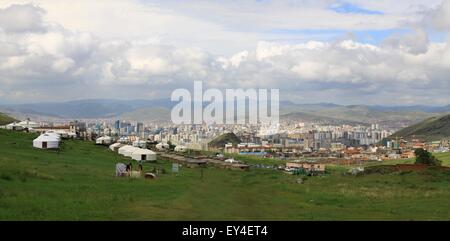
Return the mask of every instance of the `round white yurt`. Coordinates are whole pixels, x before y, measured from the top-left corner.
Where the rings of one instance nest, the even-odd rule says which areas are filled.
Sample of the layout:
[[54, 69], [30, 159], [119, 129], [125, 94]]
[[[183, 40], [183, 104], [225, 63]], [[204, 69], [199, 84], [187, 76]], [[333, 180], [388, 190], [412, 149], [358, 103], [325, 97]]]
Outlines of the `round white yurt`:
[[187, 147], [182, 145], [179, 145], [175, 147], [174, 150], [176, 152], [178, 152], [183, 153], [187, 151]]
[[11, 130], [19, 130], [17, 131], [23, 130], [23, 127], [14, 122], [15, 123], [11, 123], [7, 125], [6, 124], [6, 129]]
[[135, 147], [133, 147], [129, 145], [124, 145], [126, 146], [123, 146], [118, 149], [118, 153], [122, 155], [127, 157], [131, 157], [131, 155]]
[[133, 159], [137, 161], [156, 161], [156, 153], [152, 151], [147, 149], [135, 148], [133, 151], [131, 156], [132, 158]]
[[124, 146], [124, 144], [118, 143], [114, 143], [110, 145], [109, 148], [110, 149], [113, 151], [116, 151], [120, 148]]
[[170, 146], [168, 145], [170, 144], [164, 143], [159, 143], [155, 146], [156, 148], [157, 149], [161, 151], [168, 150]]
[[60, 140], [53, 135], [45, 134], [43, 134], [33, 140], [33, 147], [43, 149], [52, 149], [59, 148], [59, 146]]
[[29, 120], [26, 120], [22, 121], [16, 124], [22, 126], [24, 128], [36, 128], [40, 127], [40, 124], [35, 122], [33, 122]]
[[61, 136], [58, 134], [52, 131], [48, 131], [43, 134], [50, 136], [51, 136], [59, 140], [58, 141], [62, 140], [61, 139]]
[[103, 136], [96, 139], [96, 144], [101, 145], [110, 145], [113, 141], [113, 139], [111, 137], [107, 136]]

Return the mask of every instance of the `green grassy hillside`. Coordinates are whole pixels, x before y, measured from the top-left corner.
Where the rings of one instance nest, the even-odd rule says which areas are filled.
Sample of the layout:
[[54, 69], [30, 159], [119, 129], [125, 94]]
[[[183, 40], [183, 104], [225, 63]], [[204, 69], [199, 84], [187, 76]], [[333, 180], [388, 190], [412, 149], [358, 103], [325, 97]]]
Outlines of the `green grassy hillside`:
[[416, 122], [432, 116], [432, 113], [429, 113], [417, 111], [400, 112], [388, 111], [383, 111], [375, 110], [369, 106], [357, 105], [352, 106], [343, 106], [332, 108], [319, 110], [313, 113], [318, 115], [331, 117], [343, 120], [360, 122], [369, 123], [388, 122], [399, 121], [409, 121]]
[[226, 170], [209, 167], [204, 170], [202, 179], [199, 169], [190, 169], [182, 167], [178, 176], [171, 173], [171, 164], [163, 159], [154, 164], [145, 164], [144, 169], [164, 168], [168, 171], [154, 180], [119, 178], [114, 177], [115, 163], [119, 161], [126, 162], [130, 161], [103, 147], [82, 141], [64, 141], [61, 152], [33, 149], [31, 142], [36, 137], [30, 134], [0, 130], [0, 220], [450, 220], [450, 209], [447, 202], [450, 198], [450, 174], [433, 172], [393, 174], [385, 175], [376, 174], [358, 177], [346, 176], [334, 171], [322, 177], [309, 177], [304, 184], [296, 184], [297, 176], [290, 176], [274, 170]]
[[1, 113], [0, 114], [0, 125], [5, 125], [13, 122], [16, 121], [15, 119], [5, 114]]
[[225, 133], [215, 138], [211, 141], [208, 144], [209, 147], [213, 147], [220, 148], [225, 146], [225, 144], [230, 143], [231, 143], [234, 145], [241, 143], [241, 140], [233, 133]]
[[428, 141], [439, 140], [443, 138], [450, 138], [450, 115], [446, 115], [439, 117], [433, 117], [421, 122], [403, 129], [392, 135], [392, 138], [399, 137], [410, 139], [414, 137], [422, 139]]

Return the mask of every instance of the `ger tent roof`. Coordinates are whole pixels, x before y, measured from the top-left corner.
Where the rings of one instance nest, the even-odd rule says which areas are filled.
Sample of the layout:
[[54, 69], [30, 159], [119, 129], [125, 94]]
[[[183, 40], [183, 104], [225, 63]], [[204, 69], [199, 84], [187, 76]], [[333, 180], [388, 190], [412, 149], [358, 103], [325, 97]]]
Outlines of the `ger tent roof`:
[[175, 147], [174, 150], [174, 151], [178, 152], [182, 152], [187, 150], [187, 147], [182, 145], [179, 145]]
[[135, 147], [132, 151], [132, 154], [137, 154], [141, 155], [146, 154], [156, 154], [156, 153], [148, 149], [136, 148]]
[[145, 160], [156, 160], [156, 153], [150, 150], [146, 149], [139, 148], [128, 145], [121, 147], [118, 149], [118, 153], [127, 157], [130, 157], [136, 160], [141, 160], [142, 155], [144, 155], [146, 156]]
[[169, 144], [165, 143], [158, 143], [156, 146], [157, 149], [161, 150], [168, 149], [169, 148]]
[[20, 125], [24, 127], [39, 127], [39, 123], [34, 122], [25, 120], [24, 121], [20, 121], [20, 122], [16, 124], [19, 125]]
[[48, 142], [52, 142], [54, 141], [59, 142], [59, 138], [53, 135], [45, 134], [43, 134], [41, 135], [32, 141], [35, 142], [33, 141]]
[[135, 148], [132, 153], [131, 155], [132, 159], [140, 161], [156, 161], [156, 153], [152, 151], [147, 149]]
[[135, 147], [133, 147], [129, 145], [125, 145], [125, 146], [119, 148], [118, 151], [119, 154], [129, 157], [131, 157], [132, 152]]
[[61, 139], [60, 135], [54, 132], [47, 132], [42, 135], [44, 135], [51, 136], [59, 140]]
[[112, 138], [108, 136], [104, 136], [97, 138], [97, 140], [112, 140]]
[[114, 143], [110, 145], [109, 148], [114, 151], [115, 148], [119, 148], [123, 146], [123, 144], [119, 143]]

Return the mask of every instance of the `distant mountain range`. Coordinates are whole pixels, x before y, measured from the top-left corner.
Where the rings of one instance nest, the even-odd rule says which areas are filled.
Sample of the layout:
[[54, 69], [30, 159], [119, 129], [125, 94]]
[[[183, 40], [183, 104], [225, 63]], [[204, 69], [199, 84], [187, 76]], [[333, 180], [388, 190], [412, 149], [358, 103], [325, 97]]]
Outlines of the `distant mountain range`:
[[97, 99], [92, 99], [90, 100], [80, 100], [64, 102], [36, 103], [12, 105], [0, 105], [0, 109], [3, 109], [21, 113], [63, 118], [108, 118], [115, 117], [127, 112], [134, 111], [141, 108], [155, 107], [170, 108], [173, 106], [170, 100], [119, 100]]
[[[91, 99], [52, 103], [40, 103], [0, 105], [0, 112], [7, 113], [14, 117], [22, 119], [25, 117], [48, 119], [125, 119], [139, 121], [169, 121], [171, 108], [177, 103], [168, 99], [146, 100], [125, 100], [103, 99]], [[282, 121], [314, 121], [326, 123], [358, 123], [365, 124], [376, 123], [388, 125], [393, 125], [396, 127], [404, 127], [428, 118], [450, 112], [450, 105], [437, 107], [429, 106], [384, 106], [350, 105], [346, 106], [329, 103], [305, 104], [298, 104], [288, 101], [280, 101], [280, 117]]]
[[400, 138], [411, 139], [416, 138], [421, 139], [427, 141], [433, 141], [440, 140], [443, 138], [450, 138], [450, 115], [443, 115], [445, 116], [435, 117], [429, 118], [423, 121], [408, 127], [404, 128], [392, 135], [389, 139]]
[[171, 119], [170, 118], [171, 113], [170, 115], [171, 110], [169, 108], [159, 107], [142, 107], [144, 108], [139, 108], [130, 112], [121, 113], [118, 119], [122, 120], [135, 121], [145, 121], [150, 122], [148, 121], [157, 122], [166, 122]]
[[[281, 115], [281, 119], [290, 119], [294, 120], [298, 119], [308, 121], [311, 119], [315, 121], [321, 120], [327, 123], [338, 124], [346, 123], [351, 124], [365, 124], [376, 123], [394, 128], [399, 128], [407, 126], [433, 116], [440, 115], [442, 113], [434, 112], [430, 112], [431, 109], [424, 107], [420, 107], [412, 108], [407, 106], [405, 110], [398, 107], [378, 107], [359, 105], [342, 106], [338, 105], [324, 107], [317, 104], [315, 108], [309, 109], [303, 108], [302, 104], [295, 107], [297, 108], [289, 107], [290, 113]], [[444, 111], [449, 113], [450, 107]], [[284, 111], [287, 111], [283, 107], [279, 107]], [[299, 112], [295, 110], [303, 110], [303, 112]]]

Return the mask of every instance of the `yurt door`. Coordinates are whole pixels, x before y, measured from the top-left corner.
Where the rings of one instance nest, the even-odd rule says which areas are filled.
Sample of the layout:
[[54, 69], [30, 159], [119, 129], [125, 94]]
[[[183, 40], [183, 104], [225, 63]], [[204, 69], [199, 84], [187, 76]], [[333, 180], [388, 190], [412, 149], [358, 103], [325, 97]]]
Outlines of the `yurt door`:
[[146, 155], [144, 154], [142, 155], [141, 156], [141, 160], [144, 160], [142, 161], [146, 160]]
[[47, 148], [47, 142], [42, 142], [42, 148]]

